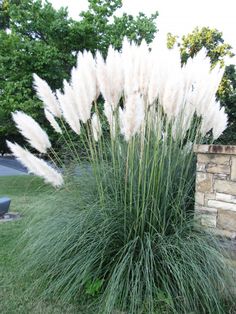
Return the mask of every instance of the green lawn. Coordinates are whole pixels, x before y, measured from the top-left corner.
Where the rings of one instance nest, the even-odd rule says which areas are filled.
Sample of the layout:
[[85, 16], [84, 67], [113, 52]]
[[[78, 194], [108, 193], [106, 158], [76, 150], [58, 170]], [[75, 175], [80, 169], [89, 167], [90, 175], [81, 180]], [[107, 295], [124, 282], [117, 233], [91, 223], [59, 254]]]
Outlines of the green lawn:
[[29, 215], [29, 211], [36, 211], [40, 209], [35, 204], [47, 194], [53, 192], [52, 188], [48, 186], [45, 186], [41, 180], [32, 176], [20, 176], [16, 177], [0, 177], [0, 196], [8, 196], [12, 199], [11, 210], [12, 211], [21, 213], [22, 217], [19, 221], [4, 223], [0, 223], [0, 314], [12, 314], [16, 313], [23, 314], [29, 314], [73, 313], [78, 313], [73, 306], [68, 306], [66, 309], [57, 304], [51, 302], [47, 304], [36, 297], [35, 298], [29, 297], [26, 291], [27, 287], [28, 287], [27, 278], [23, 280], [19, 278], [19, 270], [22, 266], [20, 260], [17, 256], [19, 252], [19, 240], [24, 230], [27, 226], [27, 215]]

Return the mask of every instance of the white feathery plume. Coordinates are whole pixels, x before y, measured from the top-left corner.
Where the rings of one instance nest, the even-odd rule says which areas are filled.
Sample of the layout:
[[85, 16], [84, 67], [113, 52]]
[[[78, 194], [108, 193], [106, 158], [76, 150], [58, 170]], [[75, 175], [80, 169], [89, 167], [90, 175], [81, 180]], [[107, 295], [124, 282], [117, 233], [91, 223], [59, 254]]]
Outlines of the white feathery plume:
[[86, 90], [85, 81], [82, 80], [82, 74], [79, 75], [79, 71], [77, 68], [73, 68], [71, 74], [71, 83], [73, 94], [73, 95], [75, 102], [76, 109], [78, 113], [79, 119], [85, 124], [90, 117], [91, 113], [92, 102], [89, 100], [88, 91]]
[[126, 141], [129, 141], [135, 134], [139, 132], [145, 116], [144, 108], [144, 104], [143, 100], [140, 95], [136, 93], [137, 94], [129, 95], [127, 99], [125, 104], [125, 108], [121, 116], [122, 122], [121, 128], [121, 132], [124, 136]]
[[183, 135], [185, 135], [189, 128], [190, 128], [193, 117], [195, 113], [195, 107], [190, 103], [185, 103], [183, 109], [181, 113], [181, 123]]
[[139, 83], [139, 78], [141, 62], [140, 61], [140, 51], [138, 47], [134, 42], [129, 43], [126, 37], [123, 42], [122, 51], [122, 59], [124, 74], [124, 92], [125, 96], [126, 96], [139, 92], [140, 88]]
[[[212, 128], [215, 138], [225, 126], [228, 118], [216, 103], [215, 95], [225, 70], [217, 66], [212, 71], [210, 60], [207, 56], [207, 52], [203, 49], [193, 58], [189, 58], [187, 63], [182, 68], [179, 48], [168, 49], [165, 40], [153, 41], [151, 53], [145, 41], [139, 46], [125, 38], [122, 47], [122, 52], [117, 52], [110, 45], [106, 61], [98, 51], [95, 60], [90, 52], [78, 53], [76, 67], [71, 70], [71, 85], [64, 81], [64, 94], [57, 92], [58, 99], [65, 119], [76, 133], [80, 135], [80, 127], [79, 120], [85, 123], [90, 119], [93, 102], [97, 99], [100, 90], [105, 101], [104, 112], [110, 126], [111, 136], [115, 135], [117, 121], [115, 117], [121, 97], [124, 91], [125, 105], [123, 110], [119, 107], [119, 115], [120, 128], [127, 141], [140, 130], [146, 116], [146, 121], [159, 110], [156, 105], [162, 106], [169, 122], [173, 123], [173, 136], [180, 134], [184, 137], [191, 124], [192, 119], [195, 113], [202, 118], [201, 132], [205, 134]], [[48, 98], [52, 97], [58, 105], [57, 99], [45, 82], [36, 76], [34, 80], [40, 82], [36, 85], [44, 85]], [[97, 130], [100, 123], [98, 116], [93, 115], [92, 120], [93, 129]], [[216, 123], [216, 116], [222, 121], [221, 125], [217, 130]], [[98, 132], [94, 131], [94, 137], [98, 139]], [[47, 110], [54, 115], [53, 111], [45, 105]]]
[[184, 77], [185, 93], [187, 102], [191, 102], [195, 107], [197, 115], [200, 116], [204, 115], [210, 103], [212, 103], [223, 75], [225, 69], [220, 69], [217, 65], [212, 71], [210, 60], [206, 55], [206, 50], [202, 49], [194, 58], [189, 58], [186, 65], [184, 65], [182, 70]]
[[26, 139], [30, 144], [33, 147], [37, 150], [42, 153], [46, 153], [47, 149], [51, 148], [51, 144], [47, 134], [33, 118], [22, 112], [18, 111], [16, 111], [16, 112], [12, 114], [13, 119], [16, 124], [17, 127], [21, 133]]
[[109, 102], [111, 101], [110, 96], [111, 90], [110, 92], [111, 84], [110, 86], [111, 82], [109, 80], [106, 67], [105, 62], [100, 52], [98, 51], [97, 50], [96, 57], [96, 71], [97, 79], [102, 95], [105, 100], [105, 101]]
[[215, 123], [215, 118], [220, 110], [220, 104], [214, 100], [216, 99], [212, 99], [211, 104], [210, 102], [205, 110], [204, 114], [201, 115], [202, 119], [201, 123], [201, 127], [200, 131], [203, 136], [207, 134], [207, 132], [211, 130], [213, 127]]
[[124, 86], [123, 73], [123, 67], [121, 58], [121, 54], [117, 51], [115, 51], [113, 47], [109, 46], [108, 52], [106, 60], [106, 66], [107, 76], [111, 87], [110, 88], [110, 92], [111, 104], [114, 110], [117, 106], [121, 97], [123, 90]]
[[63, 179], [61, 174], [57, 171], [48, 165], [45, 161], [41, 159], [36, 157], [27, 150], [22, 148], [22, 147], [17, 144], [14, 144], [8, 141], [7, 142], [8, 146], [12, 152], [21, 163], [32, 173], [43, 178], [46, 183], [50, 183], [51, 184], [55, 187], [61, 186], [63, 183]]
[[220, 110], [220, 103], [217, 101], [213, 101], [210, 105], [208, 110], [207, 110], [205, 115], [203, 115], [202, 119], [201, 132], [203, 136], [209, 131], [212, 129], [213, 135], [213, 139], [216, 140], [223, 132], [226, 129], [228, 120], [227, 114], [226, 114], [223, 106]]
[[120, 99], [122, 94], [124, 85], [123, 80], [123, 70], [121, 57], [120, 53], [116, 51], [110, 46], [108, 50], [107, 58], [105, 62], [101, 54], [97, 51], [96, 58], [96, 69], [98, 84], [104, 99], [112, 106], [114, 111], [118, 105]]
[[58, 90], [56, 92], [58, 100], [59, 100], [60, 106], [62, 110], [63, 116], [66, 121], [74, 132], [79, 135], [80, 133], [80, 127], [79, 116], [76, 105], [75, 104], [74, 98], [74, 94], [72, 89], [68, 82], [64, 80], [64, 94], [62, 93]]
[[139, 48], [140, 52], [139, 51], [140, 63], [139, 74], [138, 78], [139, 82], [139, 89], [142, 95], [146, 97], [147, 97], [148, 90], [149, 84], [150, 73], [151, 71], [152, 65], [150, 61], [150, 52], [147, 44], [145, 40], [143, 40]]
[[[193, 108], [192, 113], [196, 112], [199, 117], [202, 117], [201, 133], [204, 135], [211, 129], [213, 128], [213, 118], [220, 109], [219, 103], [218, 105], [215, 100], [215, 95], [218, 89], [218, 87], [223, 77], [224, 69], [217, 66], [211, 71], [211, 66], [210, 59], [206, 56], [207, 54], [206, 50], [202, 49], [194, 58], [189, 58], [186, 64], [182, 68], [184, 91], [184, 96], [185, 108]], [[186, 120], [189, 128], [191, 120], [190, 121]]]
[[148, 100], [149, 104], [153, 104], [158, 98], [159, 104], [162, 105], [165, 111], [169, 118], [177, 115], [179, 110], [182, 105], [183, 92], [180, 53], [177, 48], [172, 49], [168, 49], [166, 45], [159, 43], [159, 41], [155, 41], [152, 46], [152, 50], [150, 54], [150, 62], [151, 66], [150, 73], [149, 85], [148, 94]]
[[99, 94], [99, 90], [97, 90], [96, 68], [96, 63], [91, 52], [85, 50], [82, 55], [78, 53], [77, 64], [77, 68], [79, 73], [80, 79], [85, 85], [85, 90], [86, 88], [88, 94], [89, 100], [91, 103], [95, 100], [96, 100]]
[[158, 41], [156, 37], [152, 44], [152, 49], [149, 55], [150, 62], [149, 60], [149, 62], [151, 66], [149, 77], [148, 92], [148, 103], [151, 105], [156, 101], [159, 95], [159, 90], [160, 92], [162, 82], [161, 77], [163, 74], [160, 70], [160, 60], [161, 56], [160, 51], [164, 51], [159, 46], [159, 39]]
[[[141, 46], [137, 46], [136, 44], [132, 43], [133, 48], [132, 51], [133, 53], [129, 56], [133, 59], [131, 60], [127, 60], [126, 63], [127, 65], [127, 62], [133, 62], [133, 65], [128, 74], [128, 70], [126, 73], [127, 76], [127, 73], [130, 77], [130, 85], [125, 86], [126, 94], [127, 95], [138, 92], [140, 93], [140, 79], [142, 63], [142, 51]], [[128, 90], [129, 87], [129, 92]]]
[[149, 100], [155, 99], [156, 95], [158, 96], [159, 103], [163, 108], [169, 119], [176, 117], [182, 110], [184, 105], [183, 100], [183, 80], [182, 76], [180, 54], [179, 49], [175, 48], [170, 50], [166, 46], [162, 46], [153, 47], [152, 55], [152, 59], [156, 58], [159, 60], [155, 61], [158, 64], [153, 68], [155, 72], [157, 71], [158, 73], [152, 73], [152, 79], [157, 80], [158, 84], [158, 95], [152, 90], [156, 83], [150, 85]]
[[95, 113], [94, 113], [91, 120], [92, 130], [94, 138], [96, 142], [98, 141], [102, 134], [102, 130], [100, 120], [97, 114]]
[[[212, 121], [210, 121], [211, 123], [207, 124], [207, 121], [211, 120], [209, 118], [207, 119], [203, 119], [201, 123], [201, 127], [200, 130], [201, 135], [204, 136], [212, 129]], [[214, 116], [215, 112], [213, 110], [210, 112], [208, 112], [208, 116], [212, 118]]]
[[221, 82], [225, 71], [225, 67], [221, 67], [220, 64], [217, 64], [210, 72], [211, 79], [210, 81], [212, 85], [212, 88], [215, 92], [216, 93]]
[[114, 138], [116, 134], [116, 119], [115, 114], [113, 110], [111, 105], [107, 102], [105, 102], [104, 105], [104, 111], [103, 111], [105, 116], [106, 116], [107, 119], [109, 124], [111, 137]]
[[55, 95], [45, 80], [41, 79], [38, 75], [34, 74], [33, 73], [33, 77], [34, 81], [33, 82], [34, 88], [38, 97], [41, 101], [43, 101], [45, 108], [49, 110], [55, 117], [61, 117], [61, 112], [59, 104]]
[[172, 135], [174, 139], [180, 138], [184, 138], [191, 125], [192, 119], [194, 115], [195, 111], [195, 107], [190, 104], [192, 103], [185, 103], [185, 105], [180, 108], [183, 110], [179, 111], [179, 112], [177, 116], [172, 119]]
[[181, 84], [182, 82], [181, 80], [177, 81], [175, 80], [178, 76], [173, 74], [174, 79], [173, 80], [171, 78], [167, 79], [163, 89], [160, 91], [159, 98], [159, 102], [162, 106], [169, 120], [178, 116], [181, 112], [184, 106], [183, 101], [183, 89]]
[[45, 108], [44, 111], [45, 116], [46, 118], [49, 122], [53, 129], [58, 133], [62, 134], [62, 131], [59, 125], [54, 117], [51, 113], [50, 111]]
[[208, 80], [208, 86], [209, 90], [205, 100], [206, 101], [210, 102], [211, 99], [215, 98], [216, 94], [223, 77], [225, 69], [223, 66], [221, 69], [219, 64], [214, 67], [214, 68], [210, 70]]
[[126, 39], [125, 41], [124, 39], [122, 53], [122, 58], [124, 65], [124, 77], [125, 83], [124, 88], [126, 96], [134, 93], [139, 92], [146, 99], [148, 89], [149, 81], [151, 66], [150, 61], [150, 57], [149, 59], [150, 54], [148, 46], [145, 40], [143, 40], [140, 46], [139, 46], [134, 43], [129, 44]]
[[97, 86], [95, 62], [91, 53], [86, 51], [83, 53], [79, 52], [77, 59], [77, 67], [73, 68], [71, 72], [71, 84], [74, 95], [75, 103], [80, 119], [83, 123], [87, 122], [91, 115], [92, 103], [98, 98], [99, 92]]
[[[219, 116], [220, 109], [220, 105], [216, 102], [215, 97], [216, 93], [224, 72], [224, 69], [220, 69], [217, 65], [212, 71], [210, 60], [206, 55], [206, 50], [201, 50], [192, 60], [190, 57], [187, 63], [182, 70], [184, 78], [185, 94], [186, 107], [191, 106], [195, 108], [195, 111], [199, 117], [202, 117], [201, 129], [201, 133], [203, 136], [212, 129], [214, 134], [214, 126], [218, 125], [217, 117]], [[227, 123], [227, 116], [223, 113], [221, 116], [221, 120], [222, 122], [220, 130], [225, 128]], [[215, 134], [213, 138], [216, 138]]]
[[161, 86], [161, 80], [160, 75], [158, 62], [153, 61], [152, 68], [150, 74], [148, 90], [148, 102], [151, 106], [157, 99], [159, 94], [160, 84]]
[[216, 140], [224, 131], [227, 127], [228, 123], [228, 117], [225, 111], [224, 107], [223, 107], [217, 112], [217, 116], [215, 118], [215, 122], [213, 128], [213, 139]]

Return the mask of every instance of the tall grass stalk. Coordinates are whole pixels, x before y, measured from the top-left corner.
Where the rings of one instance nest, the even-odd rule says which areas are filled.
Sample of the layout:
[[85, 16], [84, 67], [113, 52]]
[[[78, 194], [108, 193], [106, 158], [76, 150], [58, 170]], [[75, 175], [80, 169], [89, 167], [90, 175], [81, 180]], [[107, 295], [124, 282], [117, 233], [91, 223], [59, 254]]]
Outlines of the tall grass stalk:
[[[65, 176], [65, 189], [61, 188], [55, 197], [48, 199], [51, 208], [34, 218], [28, 231], [25, 252], [28, 257], [27, 270], [34, 273], [36, 285], [43, 293], [65, 301], [75, 301], [95, 289], [92, 300], [102, 314], [113, 313], [117, 310], [128, 314], [151, 313], [224, 313], [223, 302], [223, 290], [227, 289], [227, 281], [232, 277], [226, 269], [226, 263], [214, 238], [194, 228], [194, 199], [195, 159], [192, 148], [193, 144], [211, 140], [219, 136], [226, 126], [227, 117], [216, 101], [215, 93], [223, 73], [220, 69], [210, 70], [210, 62], [201, 54], [181, 68], [178, 51], [160, 50], [158, 44], [150, 50], [144, 42], [139, 47], [125, 40], [121, 54], [110, 48], [105, 62], [99, 53], [95, 61], [87, 51], [79, 55], [77, 68], [72, 71], [72, 82], [64, 84], [64, 93], [58, 92], [60, 102], [64, 99], [74, 104], [73, 113], [63, 104], [61, 113], [66, 112], [66, 120], [80, 136], [86, 151], [86, 156], [81, 156], [66, 130], [67, 142], [74, 160], [69, 176]], [[95, 89], [96, 83], [102, 94], [99, 99]], [[47, 94], [52, 95], [47, 86]], [[46, 105], [50, 108], [49, 98]], [[63, 129], [68, 127], [62, 122]], [[208, 87], [202, 85], [203, 80]], [[208, 121], [211, 113], [212, 121]]]

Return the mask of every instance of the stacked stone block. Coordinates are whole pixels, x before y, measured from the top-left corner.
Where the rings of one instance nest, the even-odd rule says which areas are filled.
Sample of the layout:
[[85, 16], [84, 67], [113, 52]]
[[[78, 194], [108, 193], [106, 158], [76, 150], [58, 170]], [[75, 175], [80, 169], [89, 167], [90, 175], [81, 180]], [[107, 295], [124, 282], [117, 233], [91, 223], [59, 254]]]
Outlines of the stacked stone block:
[[236, 146], [200, 145], [195, 145], [194, 150], [197, 155], [196, 193], [195, 198], [195, 213], [196, 217], [199, 221], [201, 226], [219, 235], [229, 237], [227, 238], [236, 239]]

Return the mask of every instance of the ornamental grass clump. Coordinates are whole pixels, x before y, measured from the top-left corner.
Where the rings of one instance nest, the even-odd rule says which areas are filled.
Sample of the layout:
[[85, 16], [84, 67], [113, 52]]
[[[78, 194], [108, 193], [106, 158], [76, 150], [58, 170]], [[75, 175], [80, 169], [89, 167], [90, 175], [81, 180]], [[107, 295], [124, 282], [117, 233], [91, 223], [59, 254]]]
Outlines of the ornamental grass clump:
[[[192, 145], [217, 139], [227, 126], [227, 116], [216, 100], [215, 95], [224, 71], [216, 66], [213, 70], [204, 50], [181, 67], [180, 54], [177, 49], [170, 50], [155, 42], [151, 50], [144, 41], [139, 46], [124, 39], [121, 53], [109, 47], [106, 59], [98, 52], [94, 58], [90, 52], [79, 53], [77, 65], [72, 71], [70, 82], [64, 81], [62, 90], [52, 92], [48, 84], [36, 75], [34, 85], [38, 96], [44, 103], [46, 116], [53, 128], [64, 141], [73, 163], [66, 167], [57, 153], [53, 149], [43, 130], [32, 119], [19, 112], [13, 115], [19, 129], [33, 147], [42, 152], [41, 146], [55, 165], [45, 163], [17, 144], [8, 143], [10, 149], [32, 173], [40, 176], [57, 187], [55, 194], [44, 201], [48, 209], [39, 208], [39, 216], [33, 218], [25, 236], [26, 269], [34, 276], [35, 286], [47, 297], [51, 295], [65, 302], [79, 301], [87, 296], [99, 312], [104, 314], [118, 311], [131, 314], [148, 313], [224, 313], [223, 300], [228, 291], [227, 281], [232, 275], [215, 239], [211, 236], [203, 233], [194, 226], [194, 194], [195, 166]], [[76, 143], [71, 139], [70, 127], [82, 142], [85, 150], [82, 155], [76, 148]], [[27, 133], [31, 128], [32, 134]]]

